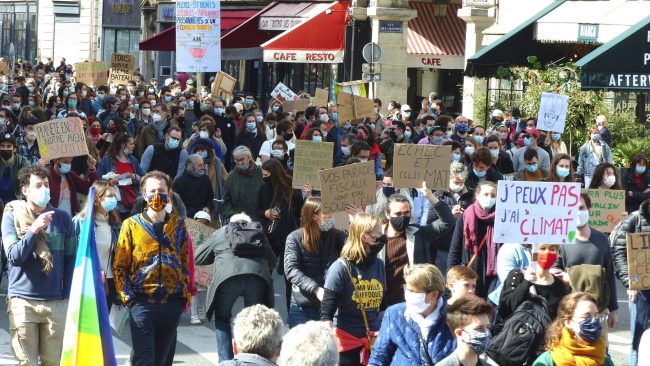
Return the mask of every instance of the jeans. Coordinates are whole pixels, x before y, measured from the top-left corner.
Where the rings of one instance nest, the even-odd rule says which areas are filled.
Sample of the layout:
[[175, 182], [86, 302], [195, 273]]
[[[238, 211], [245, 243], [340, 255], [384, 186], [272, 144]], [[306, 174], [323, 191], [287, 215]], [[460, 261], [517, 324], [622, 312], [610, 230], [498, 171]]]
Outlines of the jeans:
[[[637, 309], [636, 298], [635, 302], [629, 301], [628, 302], [630, 322], [630, 333], [633, 337], [635, 332], [636, 317], [637, 313]], [[629, 362], [629, 366], [637, 366], [638, 352], [633, 345], [630, 352]]]
[[232, 277], [226, 280], [219, 285], [215, 295], [214, 303], [215, 331], [217, 343], [218, 361], [220, 362], [233, 359], [232, 338], [232, 333], [230, 323], [233, 306], [238, 298], [242, 296], [244, 300], [244, 307], [248, 307], [257, 304], [263, 304], [267, 298], [269, 292], [268, 283], [259, 276], [251, 274], [245, 274]]
[[133, 349], [131, 363], [132, 366], [156, 366], [165, 364], [165, 360], [172, 358], [175, 350], [175, 345], [177, 329], [180, 319], [182, 310], [185, 305], [185, 299], [171, 299], [165, 304], [160, 303], [152, 304], [145, 301], [135, 301], [130, 308], [130, 324]]
[[300, 307], [292, 300], [288, 312], [288, 316], [287, 323], [290, 328], [292, 328], [298, 325], [303, 324], [311, 320], [315, 320], [316, 321], [320, 320], [320, 307]]

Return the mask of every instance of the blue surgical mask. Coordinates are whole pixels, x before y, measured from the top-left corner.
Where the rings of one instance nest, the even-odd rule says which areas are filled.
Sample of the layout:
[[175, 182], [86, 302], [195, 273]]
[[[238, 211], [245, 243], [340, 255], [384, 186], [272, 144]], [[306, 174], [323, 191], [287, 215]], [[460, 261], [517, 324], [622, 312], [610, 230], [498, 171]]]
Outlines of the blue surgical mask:
[[63, 94], [64, 97], [67, 97], [69, 94], [70, 93], [66, 90], [64, 90], [62, 94]]
[[170, 137], [167, 143], [168, 148], [172, 150], [176, 149], [179, 145], [180, 141], [176, 139]]
[[97, 94], [97, 98], [100, 102], [104, 100], [105, 96], [104, 94]]
[[188, 105], [186, 101], [183, 101], [181, 104], [181, 105], [183, 108], [187, 108]]
[[599, 141], [600, 139], [600, 135], [598, 134], [591, 134], [591, 140], [594, 141]]
[[201, 159], [206, 159], [208, 156], [208, 152], [206, 151], [202, 151], [198, 154], [203, 158]]
[[252, 132], [254, 132], [256, 129], [256, 123], [254, 122], [248, 122], [247, 121], [246, 126], [247, 131]]
[[526, 168], [528, 172], [533, 173], [535, 173], [538, 169], [538, 164], [526, 164]]
[[461, 154], [459, 153], [452, 153], [452, 161], [455, 162], [459, 162], [461, 159]]
[[635, 171], [637, 174], [641, 174], [645, 173], [646, 170], [646, 166], [642, 165], [636, 165]]
[[487, 171], [477, 171], [476, 168], [473, 168], [473, 171], [475, 175], [479, 178], [482, 178], [486, 176]]
[[273, 106], [272, 108], [272, 112], [275, 113], [279, 110], [279, 107], [277, 106]]
[[224, 108], [220, 108], [216, 107], [215, 109], [214, 107], [214, 113], [218, 116], [222, 116], [225, 111], [225, 109]]
[[338, 121], [338, 113], [336, 112], [332, 112], [332, 120], [334, 121]]
[[463, 133], [467, 132], [468, 128], [468, 125], [463, 124], [459, 124], [455, 126], [458, 132]]
[[441, 136], [434, 136], [432, 139], [432, 144], [437, 145], [441, 145], [443, 141], [443, 137]]
[[115, 209], [117, 205], [117, 198], [115, 197], [108, 197], [100, 204], [102, 204], [102, 208], [106, 211], [109, 212]]
[[466, 146], [464, 151], [466, 155], [472, 156], [471, 155], [475, 152], [475, 148], [471, 146]]
[[172, 96], [164, 96], [164, 98], [163, 98], [165, 103], [167, 103], [171, 102], [172, 98]]
[[312, 136], [312, 141], [317, 142], [322, 142], [322, 136], [318, 135], [314, 135], [316, 136]]
[[491, 153], [492, 158], [497, 158], [499, 155], [499, 150], [497, 149], [493, 149], [495, 150], [490, 150], [490, 155]]
[[565, 178], [570, 175], [570, 169], [568, 168], [564, 168], [557, 166], [556, 169], [556, 173], [558, 177]]
[[484, 138], [484, 136], [476, 135], [478, 136], [474, 136], [475, 139], [478, 144], [483, 144]]
[[135, 103], [134, 106], [135, 110], [139, 110], [140, 109], [140, 105], [137, 103]]
[[33, 203], [40, 207], [46, 207], [50, 200], [50, 192], [49, 188], [45, 187], [41, 187], [35, 192], [34, 193]]
[[561, 134], [559, 133], [552, 133], [551, 136], [552, 140], [555, 141], [559, 141], [561, 138]]
[[531, 145], [533, 140], [532, 139], [531, 137], [525, 137], [524, 140], [524, 144], [525, 146], [529, 146]]
[[33, 93], [34, 92], [34, 88], [33, 86], [29, 86], [28, 88], [27, 86], [29, 93]]
[[245, 101], [246, 105], [250, 107], [251, 106], [252, 106], [254, 100], [252, 99], [245, 99]]
[[59, 165], [59, 169], [60, 173], [65, 174], [69, 173], [71, 169], [71, 164], [64, 163], [60, 163]]
[[[344, 129], [348, 130], [352, 128], [352, 126], [351, 122], [347, 121], [344, 125]], [[333, 118], [332, 118], [335, 122], [337, 120]]]
[[412, 135], [411, 131], [406, 131], [404, 132], [404, 136], [406, 139], [410, 139], [412, 136]]

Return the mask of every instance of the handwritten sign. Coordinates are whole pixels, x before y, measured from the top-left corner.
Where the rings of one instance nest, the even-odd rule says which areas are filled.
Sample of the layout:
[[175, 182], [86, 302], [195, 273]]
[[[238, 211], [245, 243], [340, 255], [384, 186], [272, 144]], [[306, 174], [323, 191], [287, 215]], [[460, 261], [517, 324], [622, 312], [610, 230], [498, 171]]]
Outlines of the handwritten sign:
[[500, 243], [555, 244], [575, 244], [578, 210], [580, 199], [580, 183], [572, 183], [530, 182], [520, 181], [506, 181], [500, 180], [498, 184], [497, 193], [494, 241]]
[[281, 82], [279, 82], [276, 86], [271, 93], [271, 97], [281, 102], [298, 99], [298, 95], [294, 92], [291, 89]]
[[310, 104], [311, 104], [310, 99], [298, 99], [294, 100], [288, 100], [283, 102], [283, 111], [288, 112], [296, 112], [305, 111]]
[[541, 130], [556, 132], [562, 133], [564, 131], [568, 106], [568, 96], [554, 93], [543, 92], [541, 98], [540, 106], [538, 116], [537, 128]]
[[324, 214], [334, 213], [344, 211], [346, 204], [352, 204], [360, 208], [376, 202], [375, 183], [374, 161], [368, 161], [319, 171], [321, 190], [321, 197]]
[[86, 135], [83, 128], [83, 122], [77, 117], [58, 119], [40, 123], [35, 125], [35, 130], [41, 156], [46, 159], [54, 159], [64, 157], [84, 156], [89, 154], [86, 142]]
[[592, 206], [590, 210], [589, 226], [605, 233], [610, 233], [616, 224], [627, 216], [623, 214], [625, 211], [625, 190], [594, 189], [582, 190], [587, 192], [592, 202]]
[[650, 233], [647, 232], [643, 233], [630, 233], [626, 235], [629, 285], [629, 290], [645, 290], [650, 289]]
[[176, 27], [175, 31], [176, 45], [176, 67], [177, 71], [198, 72], [211, 72], [220, 70], [221, 62], [221, 16], [220, 1], [212, 0], [175, 0], [176, 14]]
[[[185, 220], [187, 229], [191, 239], [194, 252], [196, 252], [201, 245], [203, 245], [208, 238], [208, 237], [216, 230], [195, 220], [189, 218]], [[213, 264], [205, 266], [195, 265], [195, 282], [204, 286], [208, 286], [212, 280], [213, 272]]]
[[83, 62], [75, 64], [75, 78], [76, 82], [82, 82], [88, 85], [99, 86], [108, 84], [108, 69], [105, 62]]
[[365, 118], [375, 118], [374, 105], [374, 100], [360, 96], [355, 95], [342, 91], [337, 94], [337, 109], [339, 116], [339, 122], [342, 126], [346, 121], [357, 122], [361, 121]]
[[136, 56], [131, 54], [127, 54], [111, 53], [111, 59], [110, 74], [109, 78], [111, 83], [123, 85], [134, 79], [133, 72], [136, 60]]
[[4, 75], [8, 75], [9, 73], [9, 65], [7, 62], [1, 61], [0, 62], [0, 74]]
[[326, 107], [328, 103], [328, 99], [329, 95], [328, 90], [319, 88], [316, 88], [315, 92], [315, 96], [313, 101], [313, 105], [317, 107]]
[[449, 186], [450, 167], [451, 157], [451, 145], [444, 146], [411, 144], [396, 144], [394, 148], [393, 165], [393, 180], [395, 188], [422, 188], [422, 181], [426, 181], [428, 188], [436, 190], [447, 190]]
[[323, 169], [328, 169], [333, 167], [333, 157], [334, 143], [328, 142], [316, 142], [301, 140], [296, 140], [294, 163], [292, 182], [293, 188], [301, 189], [306, 182], [312, 184], [314, 190], [320, 190], [321, 188], [318, 172]]

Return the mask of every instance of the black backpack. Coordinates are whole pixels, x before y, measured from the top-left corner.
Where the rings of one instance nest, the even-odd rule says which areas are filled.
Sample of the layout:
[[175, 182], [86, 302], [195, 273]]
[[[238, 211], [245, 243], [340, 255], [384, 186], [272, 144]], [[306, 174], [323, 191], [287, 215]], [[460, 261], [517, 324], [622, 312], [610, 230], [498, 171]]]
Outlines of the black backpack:
[[519, 305], [516, 309], [505, 321], [502, 328], [492, 339], [487, 351], [488, 356], [501, 366], [524, 366], [531, 365], [538, 355], [538, 351], [544, 340], [545, 332], [545, 326], [549, 324], [552, 320], [548, 314], [546, 300], [539, 296], [530, 294], [528, 299]]
[[240, 221], [232, 222], [228, 223], [226, 234], [230, 241], [230, 245], [234, 255], [241, 257], [263, 257], [265, 254], [265, 241], [266, 239], [262, 225], [257, 221], [247, 222], [242, 220]]

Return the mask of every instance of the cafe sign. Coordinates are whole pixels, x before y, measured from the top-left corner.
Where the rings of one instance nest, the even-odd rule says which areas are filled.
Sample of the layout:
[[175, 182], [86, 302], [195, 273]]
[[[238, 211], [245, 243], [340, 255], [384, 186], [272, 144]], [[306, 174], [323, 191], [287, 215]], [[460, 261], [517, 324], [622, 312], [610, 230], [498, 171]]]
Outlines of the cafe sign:
[[263, 55], [264, 62], [300, 63], [339, 63], [343, 62], [344, 50], [307, 50], [309, 51], [301, 50], [264, 50]]
[[439, 55], [425, 54], [421, 55], [417, 54], [408, 54], [408, 67], [417, 68], [447, 69], [453, 69], [460, 70], [464, 69], [464, 57], [462, 56]]
[[578, 26], [578, 38], [577, 36], [579, 42], [595, 42], [598, 40], [599, 28], [599, 24], [595, 24], [579, 23]]
[[284, 31], [292, 28], [300, 24], [304, 21], [304, 18], [298, 17], [260, 17], [258, 29], [262, 30], [279, 31]]

